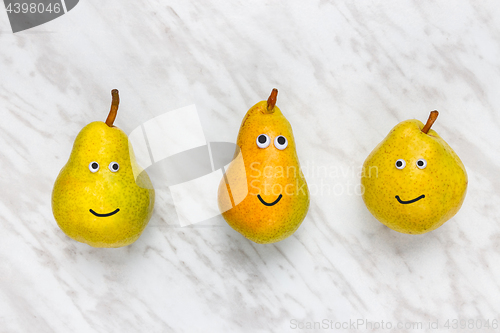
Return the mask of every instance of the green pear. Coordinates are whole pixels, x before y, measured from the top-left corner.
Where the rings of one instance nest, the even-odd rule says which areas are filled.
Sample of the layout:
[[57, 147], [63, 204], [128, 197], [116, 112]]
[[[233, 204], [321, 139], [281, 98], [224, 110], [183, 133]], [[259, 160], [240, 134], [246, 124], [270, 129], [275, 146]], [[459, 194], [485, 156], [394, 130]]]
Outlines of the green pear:
[[118, 92], [115, 88], [112, 92], [112, 106], [106, 122], [97, 121], [89, 124], [82, 129], [76, 138], [68, 162], [61, 170], [55, 182], [52, 194], [52, 210], [59, 227], [71, 238], [94, 247], [120, 247], [128, 245], [137, 240], [150, 220], [154, 205], [155, 193], [148, 175], [137, 165], [133, 151], [126, 134], [120, 129], [112, 125], [117, 113], [119, 102]]
[[390, 228], [399, 232], [411, 234], [420, 234], [428, 232], [437, 228], [456, 214], [460, 208], [464, 200], [468, 183], [467, 174], [463, 164], [457, 155], [452, 149], [431, 127], [439, 114], [433, 110], [425, 126], [418, 119], [403, 121], [393, 128], [386, 138], [373, 150], [364, 163], [361, 183], [364, 190], [363, 199], [369, 211], [381, 222]]

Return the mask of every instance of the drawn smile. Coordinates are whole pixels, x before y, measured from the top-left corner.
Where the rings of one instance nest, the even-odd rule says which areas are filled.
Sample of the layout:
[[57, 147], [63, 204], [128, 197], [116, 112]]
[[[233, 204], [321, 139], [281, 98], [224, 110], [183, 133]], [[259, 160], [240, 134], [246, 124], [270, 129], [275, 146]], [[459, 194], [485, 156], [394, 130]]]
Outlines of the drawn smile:
[[270, 203], [265, 202], [260, 195], [261, 194], [257, 195], [258, 199], [262, 202], [261, 203], [267, 206], [272, 206], [278, 203], [282, 197], [282, 194], [279, 195], [279, 196], [274, 202]]
[[101, 214], [95, 212], [94, 210], [90, 209], [89, 211], [94, 215], [98, 217], [108, 217], [113, 215], [119, 212], [120, 209], [117, 208], [115, 211], [109, 213]]
[[425, 195], [422, 195], [414, 199], [407, 201], [405, 201], [401, 200], [399, 196], [397, 194], [395, 198], [399, 201], [398, 202], [401, 204], [410, 204], [415, 202], [421, 199], [425, 198]]

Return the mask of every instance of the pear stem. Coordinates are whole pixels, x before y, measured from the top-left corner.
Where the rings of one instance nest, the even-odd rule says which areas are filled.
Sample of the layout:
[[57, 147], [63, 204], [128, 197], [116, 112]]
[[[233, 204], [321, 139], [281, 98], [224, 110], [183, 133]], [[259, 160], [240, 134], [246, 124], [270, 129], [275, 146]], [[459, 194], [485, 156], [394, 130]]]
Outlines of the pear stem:
[[113, 89], [111, 92], [112, 98], [111, 108], [108, 116], [105, 122], [109, 127], [113, 127], [113, 124], [117, 115], [117, 112], [120, 100], [119, 99], [119, 93], [117, 89]]
[[274, 109], [277, 99], [278, 90], [275, 88], [274, 87], [267, 101], [267, 110], [269, 113], [273, 113], [274, 112], [273, 108]]
[[431, 112], [428, 119], [426, 124], [425, 125], [422, 129], [422, 132], [426, 134], [427, 134], [433, 124], [436, 120], [439, 114], [437, 110], [433, 111], [431, 111]]

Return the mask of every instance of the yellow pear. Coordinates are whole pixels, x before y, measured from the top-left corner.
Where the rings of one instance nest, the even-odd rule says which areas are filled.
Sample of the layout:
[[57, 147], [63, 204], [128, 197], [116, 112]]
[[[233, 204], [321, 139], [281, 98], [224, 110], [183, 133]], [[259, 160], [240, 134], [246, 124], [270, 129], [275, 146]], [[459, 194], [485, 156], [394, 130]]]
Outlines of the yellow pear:
[[456, 214], [464, 201], [468, 182], [465, 168], [458, 156], [450, 147], [431, 127], [438, 115], [438, 111], [432, 111], [425, 126], [418, 120], [408, 120], [400, 123], [392, 129], [388, 135], [371, 153], [364, 162], [361, 183], [364, 190], [363, 199], [369, 211], [381, 222], [390, 228], [402, 233], [415, 234], [422, 234], [436, 229]]
[[219, 208], [224, 218], [230, 226], [247, 238], [257, 243], [271, 243], [280, 241], [292, 235], [300, 225], [307, 213], [309, 206], [309, 193], [306, 181], [301, 170], [291, 126], [278, 107], [275, 106], [278, 91], [274, 88], [268, 100], [257, 103], [246, 114], [242, 122], [237, 139], [237, 146], [235, 157], [229, 166], [219, 186], [218, 195]]
[[[82, 129], [76, 138], [69, 160], [59, 173], [52, 192], [52, 207], [54, 216], [60, 228], [71, 238], [94, 247], [122, 247], [132, 243], [138, 239], [151, 217], [154, 205], [155, 193], [148, 175], [137, 165], [133, 151], [126, 134], [121, 130], [113, 125], [117, 112], [119, 101], [118, 90], [112, 90], [112, 106], [106, 122], [97, 121], [89, 124]], [[134, 178], [134, 172], [140, 176]]]

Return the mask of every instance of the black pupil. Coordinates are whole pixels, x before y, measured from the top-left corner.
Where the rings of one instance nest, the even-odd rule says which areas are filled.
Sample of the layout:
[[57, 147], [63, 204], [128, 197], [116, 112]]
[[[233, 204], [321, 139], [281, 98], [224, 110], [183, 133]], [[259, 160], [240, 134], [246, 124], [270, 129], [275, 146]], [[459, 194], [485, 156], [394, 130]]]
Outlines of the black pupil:
[[403, 161], [397, 161], [396, 164], [397, 167], [401, 167], [403, 163], [401, 162]]
[[277, 140], [280, 145], [284, 145], [286, 141], [286, 140], [283, 136], [279, 136]]
[[95, 169], [99, 168], [98, 167], [98, 163], [94, 162], [92, 164], [92, 168]]
[[266, 136], [264, 135], [260, 135], [258, 138], [259, 143], [264, 144], [267, 140]]
[[422, 161], [417, 161], [418, 166], [423, 166], [424, 164], [424, 162]]
[[112, 166], [112, 167], [114, 170], [118, 170], [118, 164], [116, 163], [115, 162]]

